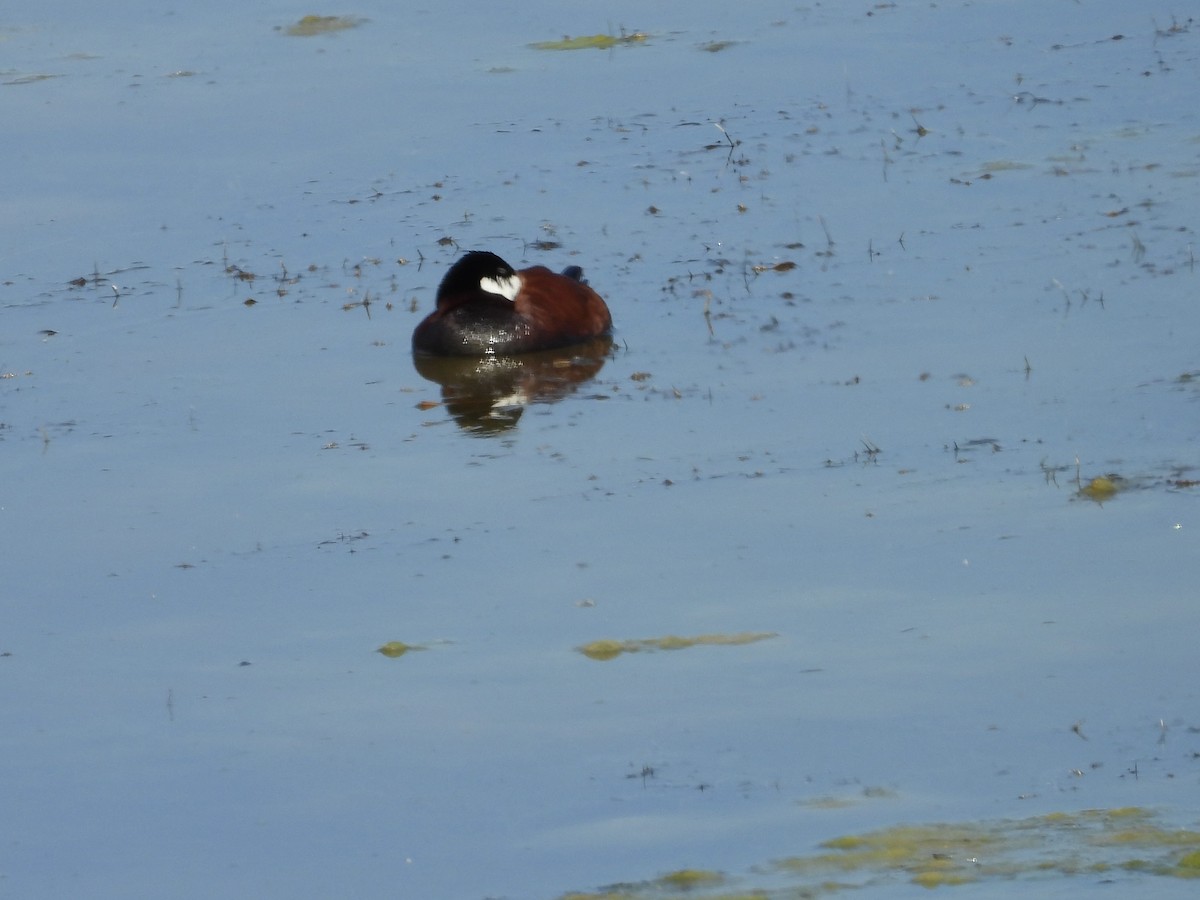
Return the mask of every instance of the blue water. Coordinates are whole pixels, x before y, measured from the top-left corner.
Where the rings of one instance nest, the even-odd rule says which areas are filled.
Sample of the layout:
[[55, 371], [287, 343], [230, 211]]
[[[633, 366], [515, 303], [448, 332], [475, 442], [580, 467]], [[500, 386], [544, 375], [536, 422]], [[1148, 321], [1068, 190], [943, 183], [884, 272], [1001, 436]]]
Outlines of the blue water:
[[[835, 836], [906, 822], [991, 820], [1097, 807], [1152, 806], [1172, 825], [1196, 827], [1197, 462], [1200, 323], [1194, 310], [1200, 131], [1194, 106], [1200, 27], [1170, 7], [1102, 3], [862, 6], [622, 4], [598, 12], [548, 4], [359, 5], [359, 27], [307, 39], [283, 33], [306, 11], [291, 7], [29, 4], [0, 13], [0, 98], [8, 148], [0, 176], [0, 525], [4, 532], [0, 742], [8, 764], [0, 882], [13, 896], [552, 897], [692, 866], [742, 875]], [[467, 248], [491, 248], [516, 264], [581, 265], [614, 312], [617, 343], [592, 379], [467, 422], [413, 365], [407, 342], [447, 266]], [[775, 632], [770, 641], [590, 660], [575, 650], [590, 640]], [[623, 29], [649, 36], [608, 50], [537, 51], [530, 43]], [[1123, 489], [1100, 503], [1077, 489], [1109, 473]], [[392, 660], [373, 651], [389, 640], [423, 647]], [[1050, 885], [1059, 897], [1087, 893], [1087, 877]]]

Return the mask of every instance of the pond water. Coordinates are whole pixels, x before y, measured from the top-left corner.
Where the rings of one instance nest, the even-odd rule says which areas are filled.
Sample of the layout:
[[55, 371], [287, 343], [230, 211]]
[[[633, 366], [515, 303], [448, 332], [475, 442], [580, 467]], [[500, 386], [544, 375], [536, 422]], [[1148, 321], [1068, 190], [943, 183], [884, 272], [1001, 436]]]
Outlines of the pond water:
[[[1200, 205], [1200, 24], [1168, 4], [1022, 2], [922, 4], [438, 4], [411, 10], [371, 1], [322, 21], [289, 4], [9, 4], [0, 18], [0, 101], [8, 139], [0, 186], [0, 525], [4, 532], [0, 743], [7, 761], [0, 885], [11, 896], [500, 897], [815, 896], [849, 884], [896, 897], [944, 883], [969, 896], [1089, 896], [1102, 881], [1161, 896], [1189, 896], [1200, 868], [1200, 711], [1198, 707], [1200, 366], [1195, 217]], [[582, 265], [617, 321], [614, 344], [467, 373], [414, 365], [408, 340], [449, 264], [476, 247], [520, 265]]]

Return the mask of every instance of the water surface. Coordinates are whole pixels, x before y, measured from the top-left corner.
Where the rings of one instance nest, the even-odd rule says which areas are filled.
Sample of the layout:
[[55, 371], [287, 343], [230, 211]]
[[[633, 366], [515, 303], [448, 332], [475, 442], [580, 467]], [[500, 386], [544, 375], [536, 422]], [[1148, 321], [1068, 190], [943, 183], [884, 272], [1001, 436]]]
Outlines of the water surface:
[[[1196, 455], [1200, 367], [1194, 259], [1200, 136], [1194, 105], [1200, 26], [1169, 7], [1097, 3], [908, 6], [612, 4], [602, 14], [549, 4], [358, 6], [353, 27], [305, 38], [285, 33], [308, 11], [279, 6], [9, 8], [0, 24], [8, 164], [0, 175], [0, 449], [4, 470], [3, 748], [11, 769], [1, 874], [13, 896], [555, 897], [621, 883], [633, 897], [671, 892], [660, 876], [689, 869], [725, 875], [703, 891], [816, 889], [829, 875], [776, 861], [818, 854], [822, 842], [914, 824], [1008, 837], [1012, 821], [1045, 838], [1059, 813], [1079, 828], [1053, 831], [1051, 865], [975, 871], [971, 896], [1012, 895], [1030, 878], [1059, 897], [1090, 894], [1099, 880], [1180, 897], [1198, 811]], [[491, 248], [516, 264], [581, 265], [614, 311], [617, 341], [578, 381], [484, 420], [463, 416], [413, 364], [407, 342], [447, 266], [468, 248]], [[914, 868], [866, 862], [837, 876], [883, 894], [913, 892]], [[599, 33], [625, 39], [608, 49], [542, 50], [530, 44]], [[596, 640], [652, 642], [602, 662], [578, 650]], [[1103, 830], [1132, 808], [1138, 841], [1106, 843]], [[656, 650], [663, 637], [774, 637]], [[375, 652], [392, 640], [415, 648], [395, 658]]]

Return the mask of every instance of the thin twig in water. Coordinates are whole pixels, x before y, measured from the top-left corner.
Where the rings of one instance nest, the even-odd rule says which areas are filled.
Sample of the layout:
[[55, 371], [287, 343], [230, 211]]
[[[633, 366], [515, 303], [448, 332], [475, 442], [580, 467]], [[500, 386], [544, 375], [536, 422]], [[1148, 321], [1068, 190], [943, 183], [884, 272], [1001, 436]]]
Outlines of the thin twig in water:
[[722, 124], [718, 123], [713, 123], [716, 128], [720, 131], [730, 145], [731, 151], [736, 145], [734, 141]]

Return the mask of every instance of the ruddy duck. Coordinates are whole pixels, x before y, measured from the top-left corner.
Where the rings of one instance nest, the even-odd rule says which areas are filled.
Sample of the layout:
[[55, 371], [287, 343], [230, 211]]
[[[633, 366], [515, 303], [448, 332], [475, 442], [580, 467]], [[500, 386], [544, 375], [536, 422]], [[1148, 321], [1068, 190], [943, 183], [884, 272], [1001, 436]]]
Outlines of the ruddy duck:
[[495, 253], [471, 250], [447, 271], [436, 295], [436, 309], [415, 328], [412, 341], [414, 352], [444, 356], [464, 356], [524, 353], [552, 349], [587, 341], [611, 332], [612, 317], [603, 299], [584, 282], [582, 269], [572, 265], [559, 275], [540, 265], [516, 271]]

